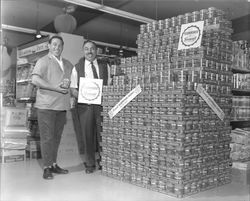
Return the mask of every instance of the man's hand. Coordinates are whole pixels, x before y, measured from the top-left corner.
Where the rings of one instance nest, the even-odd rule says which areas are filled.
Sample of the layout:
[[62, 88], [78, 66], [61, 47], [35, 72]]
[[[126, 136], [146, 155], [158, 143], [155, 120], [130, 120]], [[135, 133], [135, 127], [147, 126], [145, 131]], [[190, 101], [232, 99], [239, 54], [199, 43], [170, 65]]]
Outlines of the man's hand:
[[75, 88], [71, 88], [70, 91], [71, 89], [71, 94], [73, 97], [78, 98], [78, 90]]
[[42, 89], [53, 91], [60, 93], [65, 94], [69, 93], [69, 89], [62, 88], [60, 85], [62, 84], [61, 82], [58, 86], [54, 86], [49, 83], [41, 78], [39, 75], [32, 75], [32, 84], [36, 85], [36, 86], [41, 88]]
[[57, 86], [59, 87], [55, 88], [55, 91], [59, 93], [65, 94], [69, 93], [69, 89], [61, 88], [63, 87]]

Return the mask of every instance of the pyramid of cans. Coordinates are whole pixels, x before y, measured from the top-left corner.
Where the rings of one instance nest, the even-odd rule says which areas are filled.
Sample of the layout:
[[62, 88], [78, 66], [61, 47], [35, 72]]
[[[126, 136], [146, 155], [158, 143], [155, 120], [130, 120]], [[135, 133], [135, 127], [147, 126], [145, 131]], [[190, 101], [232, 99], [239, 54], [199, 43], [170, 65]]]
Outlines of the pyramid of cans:
[[[103, 87], [103, 119], [101, 136], [102, 140], [102, 174], [143, 187], [177, 197], [183, 197], [231, 182], [230, 137], [230, 113], [232, 105], [232, 75], [231, 70], [232, 58], [231, 23], [227, 18], [224, 11], [214, 8], [209, 8], [140, 26], [140, 33], [137, 39], [138, 50], [137, 56], [129, 58], [123, 58], [120, 65], [110, 67], [113, 75], [113, 85]], [[204, 20], [204, 28], [201, 47], [177, 51], [180, 32], [182, 24], [189, 23]], [[117, 113], [112, 119], [107, 113], [127, 94], [138, 85], [141, 85], [142, 92]], [[225, 114], [225, 118], [221, 120], [195, 90], [199, 83], [215, 101]]]

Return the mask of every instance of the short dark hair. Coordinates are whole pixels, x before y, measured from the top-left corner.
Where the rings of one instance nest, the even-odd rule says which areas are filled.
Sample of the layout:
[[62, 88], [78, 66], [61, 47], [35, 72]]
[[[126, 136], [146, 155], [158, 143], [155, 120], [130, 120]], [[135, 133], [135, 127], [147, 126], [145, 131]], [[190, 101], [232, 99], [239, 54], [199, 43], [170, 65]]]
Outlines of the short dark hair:
[[62, 37], [58, 35], [53, 35], [49, 40], [49, 44], [51, 44], [52, 40], [56, 38], [57, 39], [61, 40], [62, 41], [62, 45], [64, 45], [64, 42]]
[[84, 48], [85, 44], [90, 43], [92, 43], [95, 47], [97, 50], [97, 46], [95, 42], [90, 40], [86, 40], [85, 42], [84, 40], [83, 46]]

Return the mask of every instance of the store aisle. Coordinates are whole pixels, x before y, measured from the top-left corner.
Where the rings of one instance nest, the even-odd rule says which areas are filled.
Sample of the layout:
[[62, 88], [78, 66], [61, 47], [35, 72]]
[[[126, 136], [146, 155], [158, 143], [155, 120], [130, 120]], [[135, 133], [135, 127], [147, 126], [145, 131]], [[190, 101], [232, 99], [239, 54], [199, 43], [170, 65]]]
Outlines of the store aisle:
[[94, 173], [89, 175], [85, 174], [82, 164], [71, 166], [69, 161], [66, 167], [70, 170], [70, 174], [66, 175], [56, 175], [53, 180], [46, 180], [42, 179], [41, 161], [32, 159], [25, 162], [21, 162], [1, 164], [1, 187], [0, 191], [1, 195], [1, 201], [83, 201], [162, 201], [174, 201], [178, 200], [185, 201], [250, 201], [250, 193], [249, 186], [244, 186], [237, 183], [233, 183], [203, 192], [183, 199], [179, 199], [160, 193], [149, 190], [127, 183], [101, 175], [100, 171]]

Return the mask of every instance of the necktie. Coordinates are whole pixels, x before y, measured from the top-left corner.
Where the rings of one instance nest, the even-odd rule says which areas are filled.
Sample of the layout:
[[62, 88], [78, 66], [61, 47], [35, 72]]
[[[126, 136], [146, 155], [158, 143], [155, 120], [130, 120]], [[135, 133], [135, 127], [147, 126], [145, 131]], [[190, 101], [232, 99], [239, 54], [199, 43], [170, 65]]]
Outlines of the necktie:
[[93, 63], [94, 62], [91, 62], [92, 72], [93, 70], [93, 75], [95, 79], [98, 79], [98, 77], [96, 69]]

